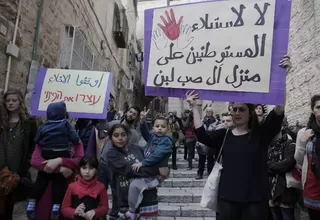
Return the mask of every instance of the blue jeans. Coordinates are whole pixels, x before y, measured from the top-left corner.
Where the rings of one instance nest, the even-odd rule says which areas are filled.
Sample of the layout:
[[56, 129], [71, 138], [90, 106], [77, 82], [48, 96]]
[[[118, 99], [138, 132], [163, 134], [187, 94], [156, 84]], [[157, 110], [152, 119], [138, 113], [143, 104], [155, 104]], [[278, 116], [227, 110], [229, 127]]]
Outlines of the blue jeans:
[[293, 220], [295, 219], [294, 212], [294, 208], [283, 208], [279, 206], [274, 206], [276, 207], [270, 207], [272, 215], [274, 220]]
[[98, 181], [104, 184], [106, 189], [107, 190], [108, 190], [109, 180], [108, 172], [108, 168], [107, 165], [101, 162], [99, 165], [98, 176]]

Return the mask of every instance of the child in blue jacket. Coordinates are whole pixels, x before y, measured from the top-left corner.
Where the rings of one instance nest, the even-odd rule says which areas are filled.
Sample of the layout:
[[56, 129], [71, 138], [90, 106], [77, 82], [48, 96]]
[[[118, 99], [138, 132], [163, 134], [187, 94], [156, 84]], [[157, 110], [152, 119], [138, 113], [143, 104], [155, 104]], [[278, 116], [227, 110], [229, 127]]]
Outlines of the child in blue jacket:
[[154, 188], [159, 185], [159, 183], [168, 177], [169, 173], [168, 162], [172, 152], [172, 148], [173, 144], [172, 138], [166, 135], [168, 131], [168, 119], [160, 117], [154, 120], [152, 130], [154, 132], [149, 132], [148, 127], [145, 121], [146, 116], [148, 112], [142, 112], [141, 115], [142, 122], [140, 126], [141, 133], [144, 138], [147, 142], [144, 152], [145, 159], [140, 162], [133, 164], [132, 169], [137, 170], [141, 167], [149, 167], [147, 166], [159, 167], [160, 175], [156, 178], [145, 178], [135, 179], [130, 183], [128, 197], [128, 202], [129, 208], [128, 212], [124, 215], [120, 217], [120, 220], [132, 220], [136, 218], [136, 210], [139, 206], [143, 198], [143, 192], [150, 189]]

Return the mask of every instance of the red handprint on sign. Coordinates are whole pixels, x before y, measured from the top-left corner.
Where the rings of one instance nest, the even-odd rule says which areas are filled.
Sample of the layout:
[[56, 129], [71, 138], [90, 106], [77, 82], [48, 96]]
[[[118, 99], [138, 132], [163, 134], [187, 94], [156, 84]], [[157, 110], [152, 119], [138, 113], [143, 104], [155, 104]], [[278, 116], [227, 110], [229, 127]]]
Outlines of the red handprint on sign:
[[164, 25], [158, 23], [158, 25], [163, 31], [168, 38], [168, 39], [172, 40], [176, 40], [179, 37], [180, 33], [180, 25], [182, 21], [183, 17], [183, 16], [180, 17], [178, 23], [176, 22], [175, 15], [173, 9], [170, 9], [170, 16], [168, 12], [169, 11], [165, 11], [167, 18], [167, 22], [166, 19], [162, 16], [160, 16], [161, 20], [163, 21]]

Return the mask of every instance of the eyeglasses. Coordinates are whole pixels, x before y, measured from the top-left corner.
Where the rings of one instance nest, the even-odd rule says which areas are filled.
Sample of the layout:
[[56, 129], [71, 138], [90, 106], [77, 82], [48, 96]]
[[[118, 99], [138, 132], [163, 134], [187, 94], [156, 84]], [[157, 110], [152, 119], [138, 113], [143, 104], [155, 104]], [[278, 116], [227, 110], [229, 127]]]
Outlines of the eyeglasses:
[[241, 113], [245, 112], [247, 110], [243, 107], [233, 107], [232, 111], [235, 112], [239, 111]]

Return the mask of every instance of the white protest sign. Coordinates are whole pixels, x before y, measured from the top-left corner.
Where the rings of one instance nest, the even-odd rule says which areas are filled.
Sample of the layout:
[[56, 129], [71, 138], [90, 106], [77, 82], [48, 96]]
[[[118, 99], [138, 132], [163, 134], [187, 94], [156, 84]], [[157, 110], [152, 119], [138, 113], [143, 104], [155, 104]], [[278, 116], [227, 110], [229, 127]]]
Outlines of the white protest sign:
[[63, 69], [44, 69], [44, 68], [39, 71], [36, 82], [35, 93], [33, 98], [32, 113], [40, 116], [45, 115], [48, 105], [55, 102], [64, 101], [67, 107], [67, 110], [72, 117], [87, 118], [105, 118], [107, 113], [107, 107], [109, 99], [110, 91], [112, 84], [112, 73], [105, 72]]
[[226, 91], [239, 91], [263, 93], [269, 92], [274, 22], [275, 0], [269, 0], [257, 1], [248, 0], [244, 1], [221, 1], [177, 6], [169, 8], [160, 8], [154, 10], [147, 81], [147, 86], [158, 87], [213, 90]]

